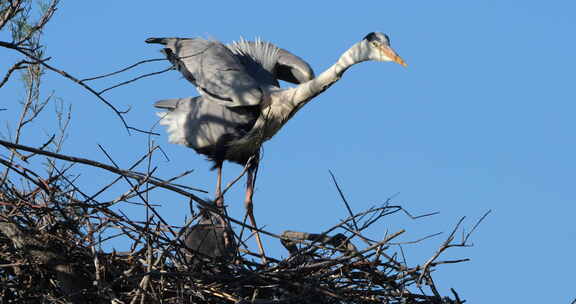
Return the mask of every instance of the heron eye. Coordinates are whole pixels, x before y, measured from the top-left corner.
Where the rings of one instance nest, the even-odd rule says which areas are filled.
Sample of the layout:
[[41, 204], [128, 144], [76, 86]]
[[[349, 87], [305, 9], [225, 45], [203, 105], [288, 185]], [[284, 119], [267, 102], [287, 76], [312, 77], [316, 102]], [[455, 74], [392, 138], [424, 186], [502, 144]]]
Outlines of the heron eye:
[[379, 43], [376, 41], [371, 41], [372, 46], [377, 47], [379, 46]]

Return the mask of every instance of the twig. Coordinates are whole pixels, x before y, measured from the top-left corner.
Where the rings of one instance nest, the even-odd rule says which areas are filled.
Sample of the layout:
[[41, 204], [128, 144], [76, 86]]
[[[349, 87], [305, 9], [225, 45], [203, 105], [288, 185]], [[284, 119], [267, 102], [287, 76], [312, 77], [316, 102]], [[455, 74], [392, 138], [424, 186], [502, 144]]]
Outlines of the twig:
[[450, 288], [451, 291], [455, 297], [456, 301], [456, 304], [462, 304], [466, 301], [462, 301], [459, 296], [457, 292], [452, 288]]
[[[254, 156], [251, 156], [248, 160], [246, 164], [241, 172], [237, 177], [227, 184], [227, 186], [222, 190], [221, 197], [223, 197], [226, 192], [237, 182], [245, 175], [252, 164], [253, 160], [254, 160]], [[215, 198], [215, 200], [217, 199], [219, 198]]]
[[401, 245], [412, 244], [416, 244], [421, 242], [425, 240], [442, 234], [442, 232], [438, 232], [438, 233], [431, 234], [415, 240], [413, 241], [409, 241], [393, 243], [390, 243], [390, 245]]
[[[349, 216], [351, 216], [354, 214], [353, 213], [348, 202], [347, 201], [339, 185], [337, 182], [335, 177], [331, 170], [329, 170], [332, 180], [336, 187], [341, 198], [345, 205], [347, 210], [348, 210]], [[358, 226], [354, 217], [353, 216], [352, 220], [355, 230], [358, 231]]]
[[451, 244], [454, 239], [456, 231], [458, 230], [463, 221], [464, 221], [465, 217], [462, 217], [458, 222], [448, 237], [443, 243], [440, 247], [430, 259], [426, 262], [422, 268], [422, 271], [417, 281], [418, 284], [421, 284], [422, 280], [428, 273], [432, 263], [439, 257], [442, 252], [451, 247], [464, 247], [468, 246], [467, 241], [471, 235], [475, 230], [478, 226], [486, 217], [492, 210], [489, 210], [478, 220], [471, 231], [465, 236], [461, 242], [456, 244]]
[[84, 82], [91, 81], [111, 76], [124, 72], [133, 68], [141, 64], [151, 62], [160, 61], [164, 61], [168, 59], [162, 58], [157, 58], [155, 59], [149, 59], [140, 61], [125, 68], [121, 69], [117, 71], [102, 75], [89, 78], [87, 78], [80, 80], [80, 82]]
[[171, 67], [167, 68], [163, 70], [146, 74], [136, 77], [127, 81], [125, 81], [97, 92], [98, 96], [108, 91], [121, 86], [131, 83], [143, 78], [151, 76], [156, 75], [169, 71], [173, 69], [172, 65]]
[[0, 45], [5, 47], [14, 49], [26, 56], [39, 63], [46, 68], [63, 76], [76, 83], [84, 88], [94, 95], [99, 99], [113, 111], [121, 121], [124, 126], [129, 133], [130, 128], [124, 118], [123, 115], [127, 113], [127, 111], [121, 111], [117, 109], [110, 102], [104, 98], [96, 91], [91, 87], [85, 84], [75, 77], [71, 75], [63, 70], [54, 67], [46, 63], [45, 60], [38, 58], [29, 51], [12, 43], [5, 43], [0, 41]]
[[8, 81], [12, 73], [17, 70], [25, 68], [24, 64], [27, 64], [28, 62], [24, 60], [21, 60], [15, 64], [9, 69], [0, 83], [0, 88]]

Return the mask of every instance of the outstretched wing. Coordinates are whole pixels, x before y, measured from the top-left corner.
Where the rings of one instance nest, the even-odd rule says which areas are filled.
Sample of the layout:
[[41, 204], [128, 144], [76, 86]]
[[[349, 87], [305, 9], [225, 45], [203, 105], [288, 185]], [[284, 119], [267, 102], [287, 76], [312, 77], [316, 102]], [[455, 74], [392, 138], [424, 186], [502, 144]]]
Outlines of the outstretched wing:
[[314, 72], [308, 63], [301, 58], [269, 42], [257, 38], [254, 42], [241, 39], [226, 45], [245, 67], [247, 72], [255, 79], [264, 84], [279, 86], [278, 80], [281, 80], [293, 83], [298, 84], [308, 81], [314, 78]]
[[314, 72], [308, 63], [301, 58], [293, 54], [286, 50], [280, 48], [278, 52], [278, 58], [276, 66], [276, 78], [285, 81], [293, 83], [298, 84], [311, 80], [315, 77]]
[[224, 45], [218, 42], [197, 38], [149, 38], [145, 42], [165, 45], [165, 52], [168, 59], [173, 63], [186, 79], [193, 83], [206, 100], [214, 101], [227, 107], [249, 106], [260, 104], [263, 94], [258, 82], [246, 71], [244, 67], [230, 50]]

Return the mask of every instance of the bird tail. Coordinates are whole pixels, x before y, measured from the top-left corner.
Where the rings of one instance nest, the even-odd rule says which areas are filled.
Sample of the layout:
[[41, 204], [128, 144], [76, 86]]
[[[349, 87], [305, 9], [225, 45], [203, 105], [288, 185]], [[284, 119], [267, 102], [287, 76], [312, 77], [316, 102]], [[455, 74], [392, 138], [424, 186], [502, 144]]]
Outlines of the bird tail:
[[149, 38], [145, 40], [145, 42], [150, 44], [154, 43], [155, 44], [159, 44], [166, 45], [169, 38]]
[[[161, 100], [154, 103], [154, 105], [156, 108], [172, 110], [176, 108], [181, 100], [183, 100], [183, 98], [179, 98], [177, 99], [171, 99]], [[188, 100], [190, 99], [185, 99]]]

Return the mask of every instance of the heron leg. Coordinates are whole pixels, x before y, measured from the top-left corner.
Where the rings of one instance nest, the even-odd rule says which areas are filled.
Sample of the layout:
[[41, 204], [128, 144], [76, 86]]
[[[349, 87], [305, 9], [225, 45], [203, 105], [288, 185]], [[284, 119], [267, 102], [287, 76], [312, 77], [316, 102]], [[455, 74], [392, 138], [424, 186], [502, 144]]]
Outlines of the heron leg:
[[216, 166], [217, 172], [217, 178], [215, 194], [215, 203], [218, 208], [222, 210], [224, 206], [223, 201], [224, 201], [221, 190], [222, 180], [222, 167], [223, 163], [222, 162], [218, 162], [215, 166]]
[[230, 224], [222, 215], [226, 214], [226, 210], [224, 208], [224, 199], [222, 193], [221, 187], [222, 183], [222, 170], [223, 162], [217, 162], [215, 166], [217, 170], [217, 178], [215, 194], [215, 205], [219, 211], [217, 217], [219, 222], [218, 226], [222, 228], [224, 232], [223, 233], [224, 242], [225, 248], [229, 248], [230, 245], [233, 244], [232, 236], [230, 234]]
[[[251, 223], [251, 227], [258, 228], [254, 217], [253, 210], [253, 203], [252, 199], [254, 191], [254, 184], [255, 182], [254, 177], [254, 173], [257, 167], [257, 163], [248, 169], [247, 174], [247, 180], [245, 201], [245, 205], [246, 211]], [[261, 256], [262, 261], [264, 264], [267, 262], [266, 259], [263, 245], [258, 231], [253, 229], [253, 234], [254, 232], [258, 244], [259, 252]]]

